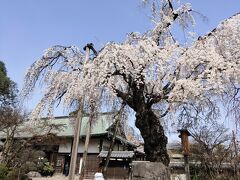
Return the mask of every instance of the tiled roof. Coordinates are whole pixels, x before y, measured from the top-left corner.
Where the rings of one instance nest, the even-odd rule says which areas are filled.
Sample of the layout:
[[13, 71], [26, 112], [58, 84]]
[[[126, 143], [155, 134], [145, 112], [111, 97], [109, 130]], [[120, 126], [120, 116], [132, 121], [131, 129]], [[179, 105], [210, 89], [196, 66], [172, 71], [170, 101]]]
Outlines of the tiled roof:
[[[91, 133], [91, 135], [102, 134], [107, 133], [106, 129], [109, 127], [110, 127], [114, 120], [113, 118], [113, 114], [107, 113], [105, 113], [98, 116], [97, 120], [95, 120], [92, 126]], [[53, 120], [53, 123], [59, 125], [63, 125], [62, 131], [57, 132], [57, 136], [73, 136], [74, 132], [73, 126], [74, 122], [74, 120], [72, 120], [68, 117], [62, 117], [58, 118], [55, 118], [55, 120]], [[81, 131], [80, 136], [84, 136], [86, 135], [87, 125], [89, 117], [87, 116], [86, 116], [82, 118], [82, 120]]]
[[[112, 151], [111, 156], [109, 157], [114, 158], [132, 158], [134, 156], [134, 152], [132, 151]], [[102, 157], [103, 158], [107, 157], [108, 151], [101, 151], [99, 155], [98, 156], [98, 157]]]
[[[67, 116], [63, 116], [61, 117], [56, 117], [53, 119], [49, 119], [45, 118], [38, 120], [30, 121], [26, 121], [23, 125], [18, 128], [16, 133], [15, 134], [15, 138], [26, 138], [31, 137], [34, 135], [42, 135], [46, 134], [49, 130], [50, 125], [57, 126], [61, 126], [57, 129], [58, 130], [54, 129], [49, 132], [56, 134], [56, 136], [61, 137], [73, 137], [74, 135], [74, 119], [71, 118]], [[114, 117], [114, 113], [103, 113], [99, 115], [98, 115], [97, 119], [93, 122], [91, 132], [91, 136], [97, 136], [105, 134], [110, 134], [108, 135], [112, 136], [112, 133], [107, 131], [108, 128], [113, 124], [114, 120], [113, 115]], [[89, 118], [88, 116], [84, 116], [82, 119], [82, 123], [81, 127], [80, 136], [84, 136], [86, 135], [87, 125]], [[126, 139], [117, 135], [116, 138], [117, 139], [123, 143], [127, 144], [134, 147], [137, 146]], [[2, 132], [0, 132], [0, 139], [4, 138], [5, 134]], [[48, 126], [44, 126], [45, 123], [48, 123]]]
[[[17, 129], [17, 133], [15, 134], [15, 138], [25, 138], [30, 137], [34, 135], [41, 135], [46, 134], [49, 130], [50, 129], [45, 127], [51, 127], [51, 125], [60, 127], [57, 130], [53, 128], [50, 132], [55, 134], [59, 137], [66, 137], [73, 136], [74, 134], [74, 129], [73, 125], [74, 123], [74, 119], [72, 119], [67, 116], [62, 116], [64, 117], [56, 117], [53, 119], [48, 119], [44, 118], [39, 120], [33, 120], [27, 121], [21, 126]], [[91, 131], [91, 135], [96, 135], [103, 134], [107, 133], [107, 128], [109, 128], [112, 124], [114, 120], [113, 117], [113, 113], [102, 113], [102, 114], [98, 116], [94, 123], [93, 123]], [[89, 117], [85, 115], [82, 119], [81, 131], [80, 136], [84, 136], [86, 135], [87, 125]], [[0, 136], [2, 139], [5, 135], [1, 131]], [[44, 126], [47, 122], [48, 126]]]

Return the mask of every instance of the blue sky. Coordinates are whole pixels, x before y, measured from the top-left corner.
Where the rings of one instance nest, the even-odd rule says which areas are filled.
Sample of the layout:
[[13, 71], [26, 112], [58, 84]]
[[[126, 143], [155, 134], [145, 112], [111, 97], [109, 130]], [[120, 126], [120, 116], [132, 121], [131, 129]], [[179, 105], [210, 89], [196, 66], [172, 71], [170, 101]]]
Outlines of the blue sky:
[[[84, 0], [1, 0], [0, 3], [0, 59], [5, 62], [10, 78], [17, 83], [20, 89], [22, 86], [23, 78], [27, 68], [37, 59], [42, 56], [42, 51], [55, 44], [66, 45], [75, 45], [82, 47], [89, 42], [93, 42], [98, 48], [109, 41], [121, 41], [125, 39], [127, 33], [135, 31], [142, 32], [146, 31], [151, 27], [151, 23], [148, 17], [147, 11], [140, 7], [140, 0]], [[194, 28], [198, 34], [204, 34], [218, 25], [221, 20], [223, 20], [240, 11], [240, 0], [190, 0], [185, 2], [191, 2], [194, 10], [208, 17], [208, 22], [202, 22], [198, 17], [197, 20], [198, 25]], [[27, 103], [27, 107], [31, 109], [37, 101], [37, 95], [35, 94], [31, 101]]]

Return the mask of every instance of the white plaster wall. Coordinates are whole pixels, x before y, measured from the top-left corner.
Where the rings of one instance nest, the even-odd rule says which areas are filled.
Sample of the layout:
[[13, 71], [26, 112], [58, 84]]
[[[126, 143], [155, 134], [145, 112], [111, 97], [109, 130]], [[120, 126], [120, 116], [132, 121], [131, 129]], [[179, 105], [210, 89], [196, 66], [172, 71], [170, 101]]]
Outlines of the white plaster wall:
[[[88, 150], [88, 153], [99, 153], [99, 144], [100, 140], [98, 139], [90, 139]], [[83, 153], [84, 151], [84, 142], [81, 141], [78, 147], [78, 153]]]
[[[88, 153], [99, 153], [99, 139], [90, 139], [88, 150]], [[71, 152], [71, 148], [72, 142], [69, 138], [65, 144], [60, 144], [59, 147], [59, 151], [57, 152], [62, 153], [69, 153]], [[84, 142], [83, 142], [80, 140], [78, 148], [78, 153], [83, 153], [84, 151]]]
[[[109, 147], [110, 146], [110, 142], [105, 140], [103, 142], [103, 146]], [[118, 145], [116, 144], [113, 149], [113, 151], [118, 151]], [[121, 144], [119, 144], [119, 151], [122, 151], [123, 149], [123, 145]]]
[[71, 146], [72, 142], [71, 139], [67, 139], [65, 144], [61, 144], [60, 143], [58, 152], [61, 153], [70, 153], [71, 151]]
[[[88, 153], [99, 153], [99, 148], [100, 140], [98, 139], [90, 139], [88, 150]], [[59, 147], [59, 151], [57, 152], [62, 153], [69, 153], [71, 152], [71, 148], [72, 140], [70, 139], [68, 139], [65, 144], [60, 144]], [[78, 148], [78, 153], [83, 153], [84, 151], [84, 142], [81, 140], [80, 140]], [[110, 146], [110, 142], [105, 140], [103, 142], [103, 146], [104, 146], [108, 148]], [[113, 151], [118, 151], [118, 145], [116, 144], [113, 149]], [[122, 151], [123, 149], [123, 145], [121, 144], [119, 144], [119, 150]], [[104, 147], [103, 150], [105, 150]]]

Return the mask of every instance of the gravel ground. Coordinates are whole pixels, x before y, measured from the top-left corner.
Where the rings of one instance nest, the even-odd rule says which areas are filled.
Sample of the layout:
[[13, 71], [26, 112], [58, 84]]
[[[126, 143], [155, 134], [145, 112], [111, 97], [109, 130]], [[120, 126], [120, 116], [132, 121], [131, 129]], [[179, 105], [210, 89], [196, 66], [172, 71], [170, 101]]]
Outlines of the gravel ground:
[[[32, 180], [68, 180], [68, 177], [66, 177], [62, 175], [55, 175], [51, 177], [46, 177], [32, 178]], [[122, 179], [106, 179], [109, 180], [124, 180]], [[75, 180], [78, 180], [79, 178], [79, 176], [75, 176]], [[83, 179], [86, 180], [94, 180], [92, 179]]]
[[[55, 175], [51, 177], [45, 177], [31, 178], [34, 180], [68, 180], [68, 177], [66, 177], [62, 175]], [[78, 180], [79, 178], [79, 176], [75, 176], [75, 180]], [[90, 180], [89, 178], [88, 180]]]

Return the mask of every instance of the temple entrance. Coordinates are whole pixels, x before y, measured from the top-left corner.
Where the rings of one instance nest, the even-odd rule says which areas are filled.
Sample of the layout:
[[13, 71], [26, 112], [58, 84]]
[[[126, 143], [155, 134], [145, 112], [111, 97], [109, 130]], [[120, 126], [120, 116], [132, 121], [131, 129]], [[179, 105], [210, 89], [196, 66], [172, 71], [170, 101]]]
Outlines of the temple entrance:
[[63, 174], [66, 176], [68, 176], [69, 172], [70, 165], [71, 157], [70, 155], [65, 155], [64, 167]]

